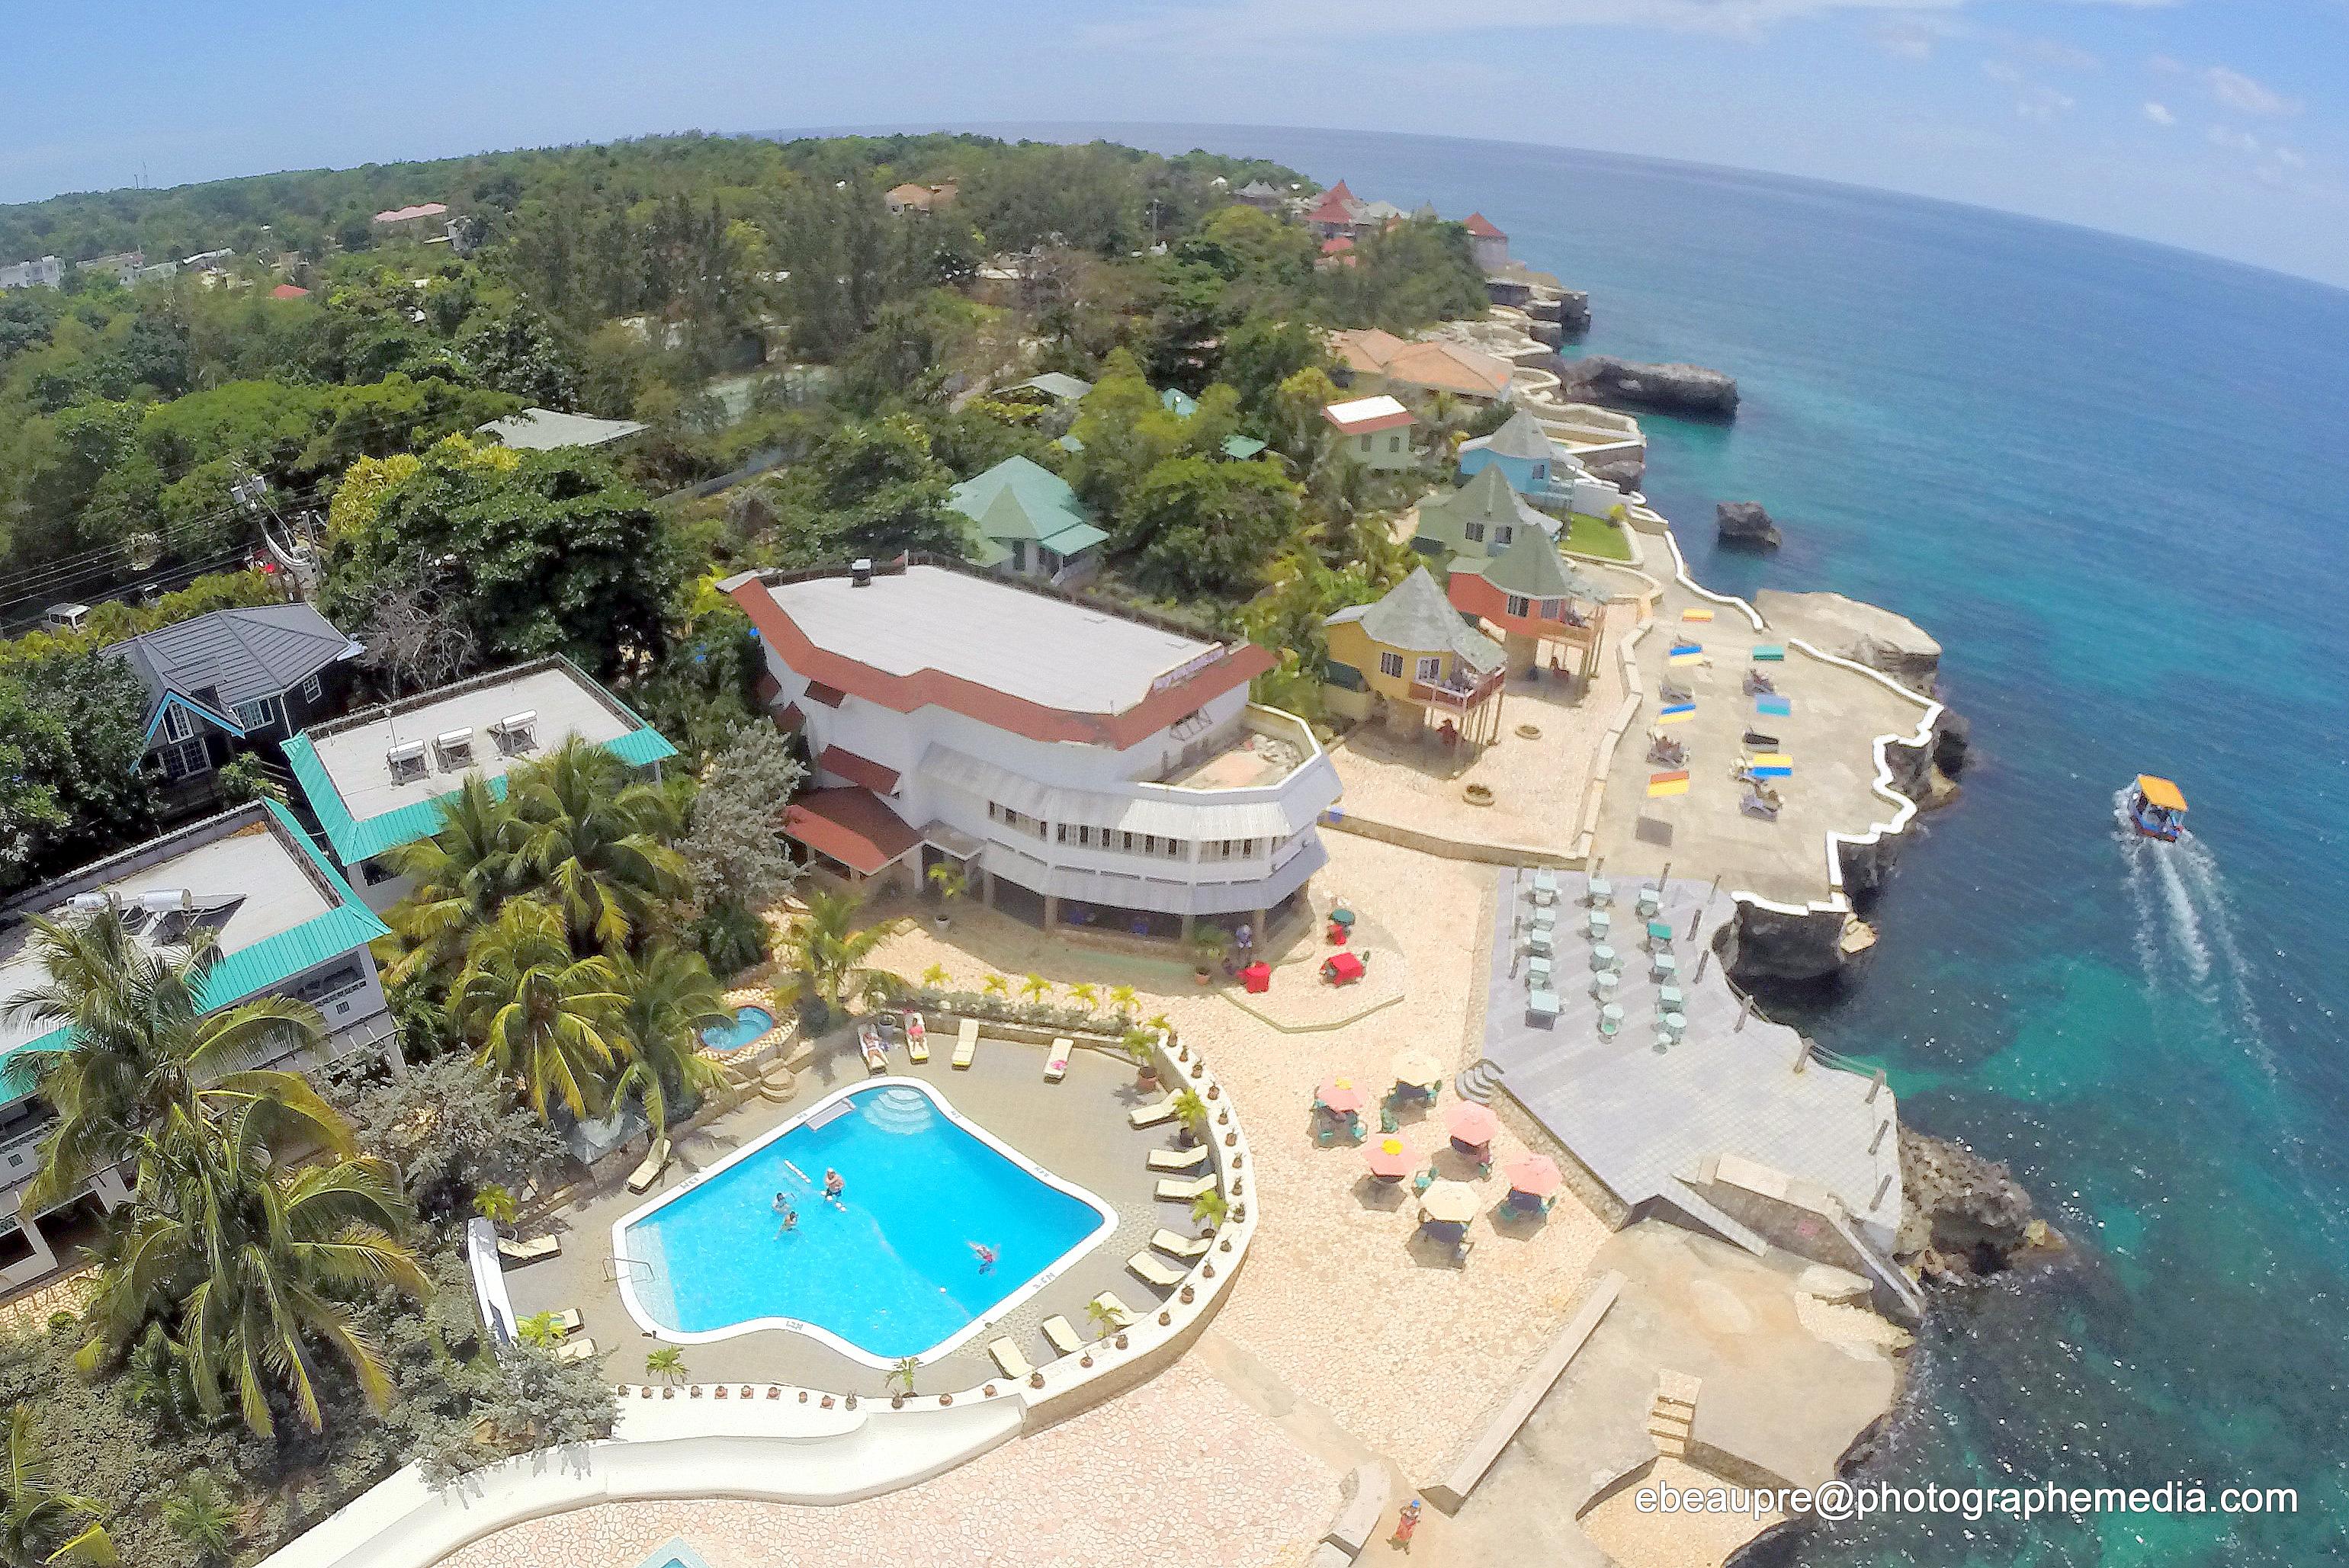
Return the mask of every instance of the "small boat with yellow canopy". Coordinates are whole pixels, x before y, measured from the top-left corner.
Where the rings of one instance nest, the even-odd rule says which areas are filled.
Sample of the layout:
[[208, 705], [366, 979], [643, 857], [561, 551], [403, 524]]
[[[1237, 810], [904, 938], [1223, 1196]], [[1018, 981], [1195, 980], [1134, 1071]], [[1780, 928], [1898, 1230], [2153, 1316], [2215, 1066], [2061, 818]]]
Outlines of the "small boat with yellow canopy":
[[2188, 807], [2181, 791], [2173, 781], [2155, 776], [2140, 775], [2130, 791], [2127, 808], [2130, 821], [2140, 834], [2165, 841], [2175, 841], [2179, 838]]

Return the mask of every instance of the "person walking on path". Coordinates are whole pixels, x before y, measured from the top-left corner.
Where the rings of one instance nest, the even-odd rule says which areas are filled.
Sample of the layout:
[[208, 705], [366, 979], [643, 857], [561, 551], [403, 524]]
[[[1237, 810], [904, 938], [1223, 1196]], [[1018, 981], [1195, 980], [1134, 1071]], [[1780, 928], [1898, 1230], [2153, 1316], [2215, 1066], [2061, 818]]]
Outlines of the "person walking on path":
[[1421, 1500], [1413, 1497], [1400, 1511], [1397, 1525], [1390, 1542], [1406, 1554], [1410, 1553], [1412, 1541], [1419, 1523], [1423, 1506]]

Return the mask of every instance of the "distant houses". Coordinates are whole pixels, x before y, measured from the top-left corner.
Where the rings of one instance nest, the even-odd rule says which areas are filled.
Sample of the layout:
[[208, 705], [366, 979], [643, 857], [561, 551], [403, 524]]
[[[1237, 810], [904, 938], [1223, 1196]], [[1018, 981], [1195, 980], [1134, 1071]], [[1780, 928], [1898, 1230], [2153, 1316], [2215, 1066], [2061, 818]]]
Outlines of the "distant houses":
[[1383, 391], [1406, 398], [1425, 399], [1438, 393], [1476, 403], [1495, 403], [1510, 399], [1514, 372], [1506, 360], [1445, 339], [1407, 340], [1377, 328], [1336, 330], [1328, 335], [1329, 346], [1345, 369], [1350, 386], [1364, 392]]
[[524, 450], [544, 451], [577, 448], [601, 448], [626, 440], [648, 430], [648, 425], [634, 420], [603, 418], [530, 407], [518, 413], [480, 426], [476, 433], [492, 437], [508, 447]]
[[1454, 735], [1480, 745], [1496, 738], [1506, 659], [1504, 647], [1464, 619], [1423, 565], [1375, 603], [1341, 609], [1325, 619], [1324, 707], [1330, 712], [1358, 721], [1381, 717], [1393, 733], [1414, 738], [1430, 726], [1452, 725]]
[[902, 183], [885, 191], [884, 199], [890, 214], [901, 216], [909, 213], [928, 214], [956, 201], [958, 191], [957, 182], [949, 181], [935, 184]]
[[0, 291], [36, 287], [60, 287], [63, 280], [63, 263], [54, 254], [0, 267]]
[[1499, 633], [1511, 676], [1526, 673], [1548, 651], [1553, 664], [1565, 668], [1558, 653], [1571, 654], [1573, 673], [1587, 675], [1595, 669], [1600, 637], [1596, 615], [1577, 606], [1597, 606], [1609, 595], [1565, 562], [1557, 548], [1562, 521], [1534, 508], [1511, 487], [1502, 468], [1487, 466], [1459, 489], [1441, 491], [1421, 501], [1412, 544], [1444, 582], [1447, 599], [1455, 611], [1487, 624]]
[[1329, 404], [1323, 410], [1323, 419], [1335, 431], [1344, 455], [1369, 470], [1391, 472], [1409, 469], [1418, 461], [1411, 434], [1419, 421], [1397, 398], [1382, 395]]

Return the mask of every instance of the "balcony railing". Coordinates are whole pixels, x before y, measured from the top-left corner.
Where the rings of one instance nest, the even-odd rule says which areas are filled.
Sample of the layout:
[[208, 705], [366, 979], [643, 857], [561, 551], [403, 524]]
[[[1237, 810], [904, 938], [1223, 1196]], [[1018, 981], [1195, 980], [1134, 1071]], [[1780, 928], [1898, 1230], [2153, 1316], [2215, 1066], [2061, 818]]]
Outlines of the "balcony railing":
[[1412, 699], [1427, 705], [1462, 712], [1471, 711], [1502, 692], [1506, 672], [1497, 669], [1472, 685], [1413, 681], [1409, 689]]

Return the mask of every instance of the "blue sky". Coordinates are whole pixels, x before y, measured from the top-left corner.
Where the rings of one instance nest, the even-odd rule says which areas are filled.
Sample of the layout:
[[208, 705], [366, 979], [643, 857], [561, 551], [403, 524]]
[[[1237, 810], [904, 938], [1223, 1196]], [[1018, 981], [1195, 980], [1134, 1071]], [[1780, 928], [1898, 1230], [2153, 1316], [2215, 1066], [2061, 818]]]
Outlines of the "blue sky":
[[2349, 0], [1510, 0], [1506, 5], [1401, 0], [1040, 0], [1021, 5], [730, 0], [647, 5], [603, 0], [414, 0], [401, 7], [321, 0], [293, 12], [132, 2], [87, 9], [11, 0], [0, 7], [0, 94], [9, 141], [0, 157], [0, 201], [145, 181], [163, 184], [292, 167], [353, 163], [677, 129], [1048, 120], [1235, 122], [1419, 131], [1583, 146], [1816, 176], [1990, 205], [2147, 237], [2349, 285]]

